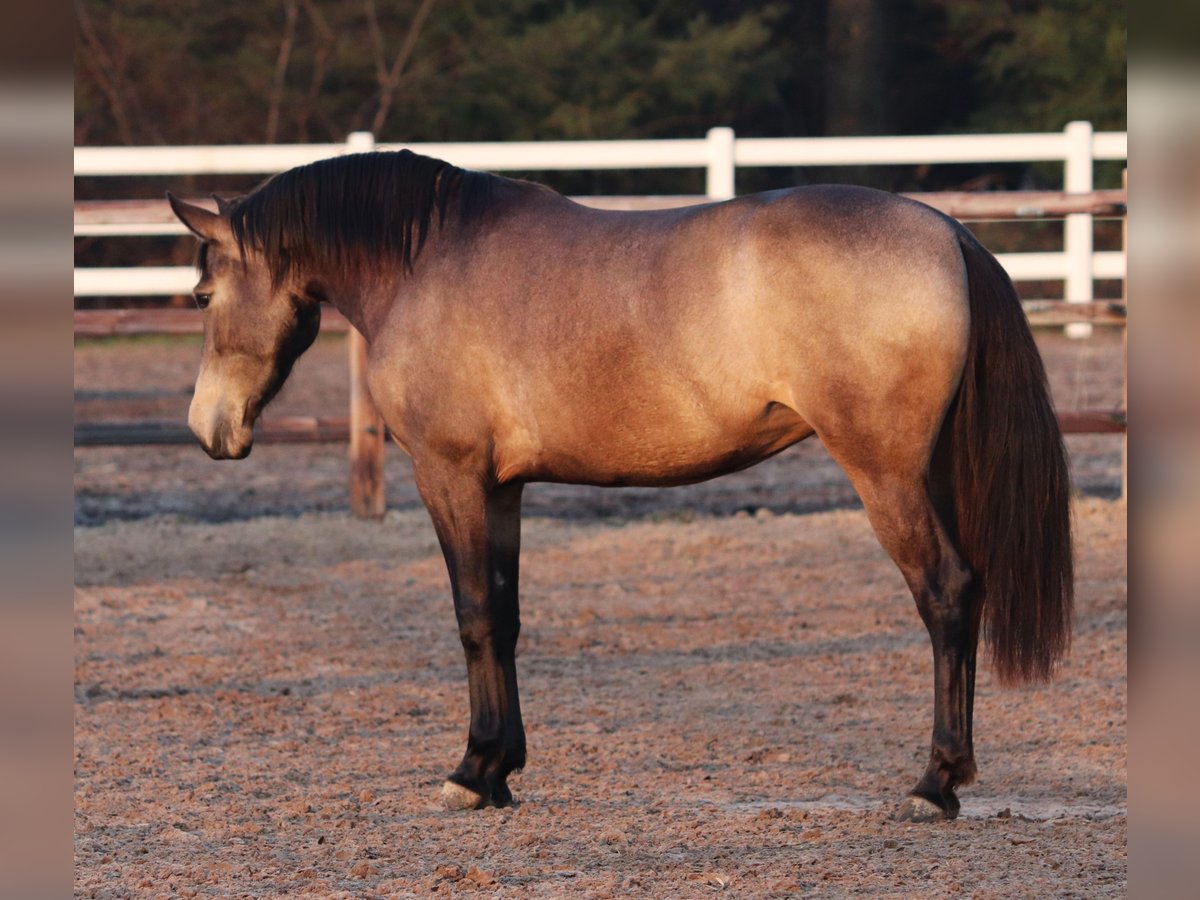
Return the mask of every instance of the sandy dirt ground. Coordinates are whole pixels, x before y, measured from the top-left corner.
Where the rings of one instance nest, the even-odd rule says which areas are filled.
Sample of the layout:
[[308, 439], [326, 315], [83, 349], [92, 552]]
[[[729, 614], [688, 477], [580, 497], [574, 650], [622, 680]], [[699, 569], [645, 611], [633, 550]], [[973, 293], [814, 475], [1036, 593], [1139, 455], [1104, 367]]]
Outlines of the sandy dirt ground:
[[[193, 447], [76, 450], [76, 894], [83, 897], [310, 896], [752, 896], [1114, 896], [1126, 893], [1126, 536], [1118, 438], [1082, 437], [1070, 441], [1077, 490], [1078, 612], [1073, 652], [1056, 681], [1037, 688], [999, 688], [984, 665], [975, 708], [979, 783], [963, 790], [959, 821], [925, 826], [892, 823], [888, 815], [924, 767], [931, 716], [930, 647], [900, 576], [878, 546], [851, 490], [818, 445], [801, 445], [750, 471], [689, 489], [608, 491], [538, 485], [527, 490], [520, 659], [530, 766], [510, 780], [519, 805], [474, 813], [445, 813], [437, 792], [466, 740], [465, 673], [440, 553], [398, 452], [388, 457], [389, 513], [381, 523], [346, 516], [344, 451], [338, 446], [258, 447], [246, 463], [214, 464]], [[179, 414], [195, 371], [196, 345], [185, 342], [81, 344], [76, 353], [77, 416], [90, 419]], [[1087, 343], [1042, 338], [1059, 405], [1105, 407], [1119, 402], [1119, 338], [1103, 334]], [[346, 397], [342, 345], [331, 339], [313, 349], [275, 413], [340, 414]]]

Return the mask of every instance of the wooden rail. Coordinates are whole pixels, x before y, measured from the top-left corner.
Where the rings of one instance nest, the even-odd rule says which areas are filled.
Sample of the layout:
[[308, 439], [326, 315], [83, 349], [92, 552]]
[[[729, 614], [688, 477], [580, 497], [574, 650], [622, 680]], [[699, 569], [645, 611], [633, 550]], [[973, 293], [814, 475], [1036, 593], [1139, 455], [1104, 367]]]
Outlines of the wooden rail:
[[[961, 221], [970, 221], [1057, 218], [1079, 213], [1114, 218], [1126, 216], [1127, 193], [1123, 188], [1077, 193], [1059, 191], [973, 192], [910, 192], [902, 195], [931, 206]], [[575, 197], [576, 202], [596, 208], [616, 210], [645, 210], [681, 207], [711, 202], [706, 196], [645, 196]]]
[[[74, 428], [74, 442], [76, 446], [193, 445], [200, 446], [185, 422], [170, 420], [138, 420], [134, 421], [76, 422]], [[255, 426], [255, 442], [274, 443], [346, 442], [349, 436], [349, 420], [345, 418], [283, 417], [274, 419], [264, 419]]]
[[1127, 416], [1125, 410], [1071, 410], [1058, 412], [1057, 417], [1063, 434], [1096, 434], [1100, 433], [1123, 434], [1127, 432]]
[[[175, 335], [198, 334], [203, 333], [203, 319], [199, 310], [192, 308], [124, 308], [116, 309], [74, 310], [74, 336], [91, 338], [162, 334]], [[344, 333], [350, 330], [349, 322], [338, 311], [329, 307], [322, 307], [321, 330], [327, 333]]]

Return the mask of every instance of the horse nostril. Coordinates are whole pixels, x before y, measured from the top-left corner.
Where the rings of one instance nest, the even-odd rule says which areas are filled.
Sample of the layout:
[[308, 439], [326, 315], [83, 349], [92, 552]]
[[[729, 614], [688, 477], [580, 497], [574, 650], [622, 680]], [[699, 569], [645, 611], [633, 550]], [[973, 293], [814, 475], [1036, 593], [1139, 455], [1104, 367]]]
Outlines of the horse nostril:
[[215, 432], [213, 439], [213, 447], [210, 454], [214, 459], [229, 460], [238, 460], [246, 458], [249, 454], [253, 443], [252, 433], [234, 423], [227, 421], [222, 421]]
[[218, 429], [216, 436], [221, 459], [228, 459], [233, 456], [232, 449], [234, 443], [233, 438], [233, 429], [228, 421], [223, 421]]
[[216, 443], [198, 435], [197, 440], [204, 452], [213, 460], [220, 459], [220, 448]]

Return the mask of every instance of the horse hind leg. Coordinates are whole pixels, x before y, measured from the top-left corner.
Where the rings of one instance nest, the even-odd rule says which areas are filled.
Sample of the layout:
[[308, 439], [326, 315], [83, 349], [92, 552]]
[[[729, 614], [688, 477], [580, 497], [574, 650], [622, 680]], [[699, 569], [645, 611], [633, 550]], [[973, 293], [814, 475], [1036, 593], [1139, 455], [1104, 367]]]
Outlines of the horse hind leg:
[[[902, 820], [925, 821], [956, 818], [960, 808], [955, 789], [973, 781], [976, 772], [972, 734], [972, 719], [976, 659], [981, 605], [977, 582], [959, 554], [947, 530], [949, 489], [936, 478], [928, 478], [928, 454], [922, 454], [908, 466], [897, 466], [894, 459], [887, 466], [845, 466], [860, 495], [877, 536], [904, 576], [930, 637], [933, 651], [934, 709], [930, 759], [922, 776], [895, 814]], [[837, 459], [836, 443], [830, 450]]]

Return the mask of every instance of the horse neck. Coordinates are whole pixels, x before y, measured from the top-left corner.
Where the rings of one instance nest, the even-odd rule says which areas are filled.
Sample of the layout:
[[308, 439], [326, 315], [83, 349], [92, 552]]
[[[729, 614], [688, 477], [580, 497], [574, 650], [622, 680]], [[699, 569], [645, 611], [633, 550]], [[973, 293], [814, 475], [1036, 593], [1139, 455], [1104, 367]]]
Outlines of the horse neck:
[[[393, 305], [399, 298], [418, 290], [427, 273], [443, 271], [439, 264], [444, 258], [462, 254], [466, 248], [465, 238], [454, 221], [457, 212], [452, 203], [446, 212], [446, 220], [432, 226], [419, 252], [414, 251], [414, 271], [406, 272], [398, 262], [385, 262], [355, 274], [324, 278], [318, 275], [310, 280], [320, 285], [320, 293], [370, 342], [386, 320]], [[498, 178], [493, 187], [493, 201], [497, 206], [512, 209], [514, 203], [565, 202], [558, 194], [540, 185]], [[441, 276], [428, 274], [435, 279]]]
[[331, 279], [323, 279], [319, 276], [312, 279], [319, 287], [319, 294], [336, 309], [370, 342], [384, 321], [393, 301], [399, 292], [402, 275], [398, 270], [392, 278], [382, 272], [350, 279], [343, 276]]

